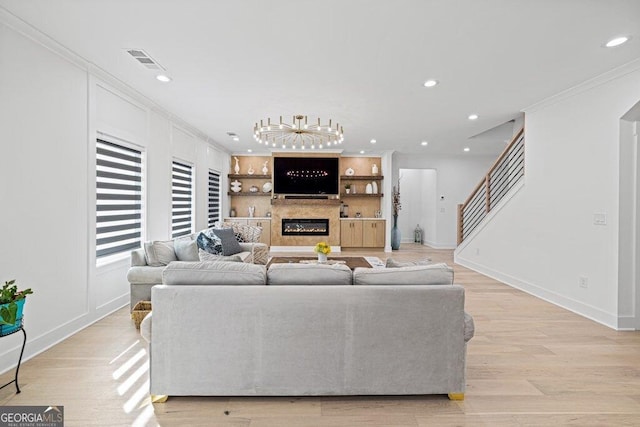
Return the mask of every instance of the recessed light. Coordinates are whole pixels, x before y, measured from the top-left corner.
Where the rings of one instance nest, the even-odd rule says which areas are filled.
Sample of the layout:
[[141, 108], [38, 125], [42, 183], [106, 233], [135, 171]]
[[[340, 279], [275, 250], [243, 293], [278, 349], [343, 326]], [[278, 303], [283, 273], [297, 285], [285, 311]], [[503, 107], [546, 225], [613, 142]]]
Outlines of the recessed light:
[[476, 120], [480, 117], [476, 114], [470, 114], [468, 117], [469, 120]]
[[247, 152], [252, 153], [252, 149], [247, 149]]
[[627, 36], [622, 36], [609, 40], [605, 45], [605, 47], [615, 47], [623, 44], [628, 41], [631, 38]]
[[470, 148], [468, 147], [466, 147], [462, 150], [465, 152], [469, 152], [470, 150]]
[[235, 141], [239, 141], [239, 137], [236, 136], [232, 138], [234, 142]]
[[366, 152], [364, 150], [360, 150], [360, 154], [364, 154]]
[[428, 144], [428, 142], [426, 141], [422, 141], [421, 144], [423, 146], [427, 146]]
[[371, 139], [370, 142], [371, 144], [375, 144], [377, 141], [375, 139]]
[[165, 83], [173, 81], [172, 80], [169, 76], [162, 74], [160, 74], [156, 76], [156, 79], [160, 81]]
[[433, 79], [429, 79], [431, 80], [428, 80], [423, 83], [424, 87], [428, 87], [428, 88], [436, 86], [438, 83], [438, 81]]

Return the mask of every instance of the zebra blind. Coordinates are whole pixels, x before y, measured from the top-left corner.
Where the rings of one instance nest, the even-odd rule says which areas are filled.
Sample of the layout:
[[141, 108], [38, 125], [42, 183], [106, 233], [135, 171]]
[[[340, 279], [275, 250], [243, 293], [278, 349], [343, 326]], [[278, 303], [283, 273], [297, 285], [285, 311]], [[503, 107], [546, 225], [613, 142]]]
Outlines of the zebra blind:
[[141, 247], [142, 189], [142, 155], [140, 151], [102, 140], [97, 138], [96, 147], [96, 259]]
[[215, 222], [220, 220], [220, 173], [210, 170], [209, 169], [208, 184], [208, 226], [212, 228], [215, 224]]
[[172, 168], [172, 237], [174, 238], [192, 233], [193, 213], [193, 205], [192, 201], [193, 189], [193, 168], [189, 165], [175, 161], [173, 161]]

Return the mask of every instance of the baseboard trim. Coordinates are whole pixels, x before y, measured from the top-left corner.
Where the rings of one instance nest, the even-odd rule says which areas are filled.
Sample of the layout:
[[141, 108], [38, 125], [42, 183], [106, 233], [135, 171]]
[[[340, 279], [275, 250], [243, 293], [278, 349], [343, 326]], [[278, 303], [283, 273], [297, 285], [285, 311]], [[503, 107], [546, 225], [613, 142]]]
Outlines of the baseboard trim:
[[458, 254], [454, 252], [454, 262], [462, 266], [499, 281], [507, 285], [520, 290], [548, 302], [608, 327], [618, 330], [618, 319], [616, 315], [601, 310], [597, 308], [584, 303], [547, 290], [536, 285], [519, 279], [510, 275], [476, 263], [462, 257]]
[[[96, 322], [106, 317], [116, 311], [129, 304], [129, 294], [120, 297], [102, 306], [103, 308], [88, 314], [84, 314], [44, 334], [34, 338], [29, 335], [29, 328], [28, 323], [24, 326], [27, 333], [27, 341], [22, 361], [22, 364]], [[18, 333], [11, 336], [2, 338], [3, 341], [3, 347], [8, 349], [0, 355], [0, 374], [3, 374], [15, 368], [17, 364], [19, 355], [20, 347], [22, 344], [22, 334]], [[10, 348], [4, 347], [5, 343]]]
[[617, 325], [618, 325], [617, 330], [624, 331], [635, 331], [640, 330], [640, 322], [633, 316], [618, 316], [618, 320]]

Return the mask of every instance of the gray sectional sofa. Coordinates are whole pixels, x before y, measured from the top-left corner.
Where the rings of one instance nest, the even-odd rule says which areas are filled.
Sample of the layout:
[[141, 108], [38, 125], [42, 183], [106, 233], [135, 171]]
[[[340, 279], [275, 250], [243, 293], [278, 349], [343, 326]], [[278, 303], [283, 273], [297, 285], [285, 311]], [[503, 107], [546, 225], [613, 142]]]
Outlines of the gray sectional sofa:
[[267, 270], [264, 266], [233, 262], [205, 262], [195, 263], [173, 262], [163, 272], [163, 284], [152, 288], [153, 311], [142, 323], [141, 332], [150, 345], [150, 390], [153, 395], [254, 396], [448, 394], [451, 399], [463, 399], [465, 389], [466, 344], [473, 335], [473, 318], [464, 312], [464, 287], [452, 283], [453, 271], [445, 265], [405, 267], [393, 269], [356, 269], [352, 272], [344, 265], [273, 264]]

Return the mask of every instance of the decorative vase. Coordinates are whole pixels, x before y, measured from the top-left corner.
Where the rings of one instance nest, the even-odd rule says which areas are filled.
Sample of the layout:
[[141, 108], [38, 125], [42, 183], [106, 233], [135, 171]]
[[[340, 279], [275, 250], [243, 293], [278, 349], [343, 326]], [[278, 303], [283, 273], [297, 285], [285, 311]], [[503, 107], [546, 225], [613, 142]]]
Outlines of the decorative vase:
[[[12, 333], [20, 329], [22, 322], [22, 314], [24, 305], [26, 298], [20, 299], [22, 300], [15, 301], [16, 307], [17, 305], [16, 319], [15, 323], [11, 325], [4, 324], [0, 324], [0, 336], [4, 336]], [[10, 303], [0, 305], [0, 306], [8, 310]]]
[[323, 263], [327, 263], [327, 255], [323, 253], [318, 253], [318, 263], [325, 264]]
[[234, 157], [235, 161], [235, 165], [234, 168], [235, 174], [239, 174], [240, 170], [239, 159], [236, 157]]
[[401, 238], [401, 233], [397, 226], [397, 219], [398, 215], [396, 214], [397, 215], [393, 215], [393, 227], [391, 231], [391, 246], [392, 250], [399, 250], [400, 246]]

